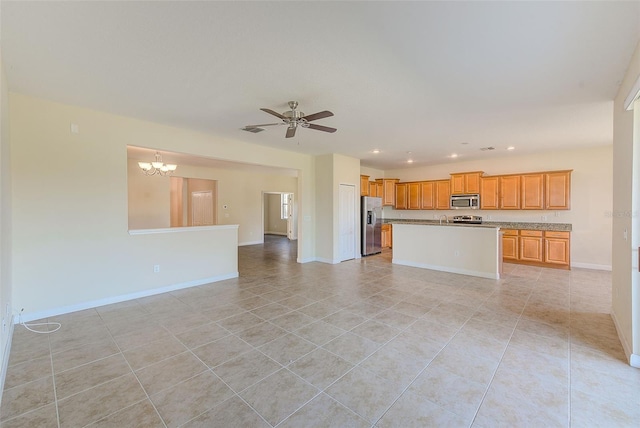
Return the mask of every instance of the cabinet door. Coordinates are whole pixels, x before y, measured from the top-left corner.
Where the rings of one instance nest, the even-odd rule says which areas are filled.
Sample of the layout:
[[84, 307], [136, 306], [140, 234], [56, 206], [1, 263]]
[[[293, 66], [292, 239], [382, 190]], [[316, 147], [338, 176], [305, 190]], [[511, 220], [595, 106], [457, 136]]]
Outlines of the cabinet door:
[[377, 190], [377, 186], [375, 182], [368, 182], [369, 191], [369, 195], [367, 196], [374, 197], [378, 197]]
[[377, 193], [376, 191], [377, 197], [378, 197], [382, 198], [384, 193], [383, 190], [383, 184], [380, 182], [376, 182], [376, 187]]
[[361, 175], [360, 177], [361, 183], [360, 181], [361, 191], [361, 196], [369, 196], [370, 194], [369, 181], [369, 176], [365, 175]]
[[569, 261], [570, 250], [569, 245], [569, 239], [557, 238], [545, 238], [545, 247], [544, 262], [547, 263], [556, 265], [569, 266]]
[[544, 209], [544, 179], [543, 174], [527, 174], [521, 176], [521, 209]]
[[566, 210], [570, 209], [571, 171], [563, 171], [559, 172], [545, 173], [545, 197], [545, 208], [553, 210]]
[[518, 260], [518, 236], [507, 235], [503, 235], [502, 239], [503, 253], [503, 260], [507, 261], [510, 260], [514, 261]]
[[395, 209], [399, 210], [402, 209], [407, 209], [407, 183], [397, 183], [393, 186], [395, 186]]
[[535, 236], [519, 236], [520, 246], [520, 250], [519, 259], [525, 261], [543, 262], [543, 238]]
[[498, 192], [498, 177], [486, 177], [481, 179], [480, 200], [480, 209], [499, 209]]
[[451, 194], [465, 194], [465, 174], [452, 174], [450, 180], [450, 190]]
[[499, 189], [500, 209], [520, 209], [520, 176], [501, 176], [499, 179]]
[[420, 209], [428, 209], [430, 210], [435, 208], [435, 193], [436, 195], [435, 183], [432, 181], [426, 181], [424, 182], [420, 182], [421, 192], [420, 190], [421, 196], [421, 200]]
[[450, 209], [450, 180], [441, 180], [436, 182], [436, 209]]
[[382, 179], [383, 189], [383, 205], [387, 206], [391, 206], [395, 205], [396, 201], [396, 193], [395, 195], [397, 179]]
[[464, 175], [464, 186], [466, 194], [480, 194], [480, 189], [481, 173], [469, 173]]
[[420, 191], [420, 182], [411, 182], [407, 184], [407, 190], [408, 194], [407, 203], [407, 208], [416, 210], [421, 208]]

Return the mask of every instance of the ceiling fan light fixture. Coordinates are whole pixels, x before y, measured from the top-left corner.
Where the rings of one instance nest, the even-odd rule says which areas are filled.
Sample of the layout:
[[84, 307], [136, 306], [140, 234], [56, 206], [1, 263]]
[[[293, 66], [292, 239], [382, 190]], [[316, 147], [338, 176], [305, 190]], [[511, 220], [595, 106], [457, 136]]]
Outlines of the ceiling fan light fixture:
[[288, 104], [291, 110], [282, 113], [282, 114], [270, 109], [262, 108], [260, 110], [277, 117], [282, 121], [277, 123], [258, 125], [248, 125], [241, 129], [250, 132], [260, 132], [253, 130], [260, 126], [283, 125], [283, 124], [287, 125], [287, 131], [285, 135], [286, 138], [291, 138], [295, 135], [295, 131], [299, 125], [302, 128], [317, 130], [330, 133], [336, 132], [335, 128], [319, 125], [309, 123], [309, 122], [320, 119], [333, 116], [333, 113], [327, 110], [316, 113], [310, 115], [306, 115], [297, 109], [298, 105], [298, 101], [289, 101]]

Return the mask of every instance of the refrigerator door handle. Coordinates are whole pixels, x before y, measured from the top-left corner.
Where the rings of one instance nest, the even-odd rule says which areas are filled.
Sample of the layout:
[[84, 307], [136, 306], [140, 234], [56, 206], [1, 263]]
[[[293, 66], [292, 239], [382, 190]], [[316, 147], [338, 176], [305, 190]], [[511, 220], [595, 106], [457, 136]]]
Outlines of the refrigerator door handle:
[[370, 223], [375, 225], [377, 221], [377, 218], [375, 210], [373, 210], [372, 213], [372, 223]]

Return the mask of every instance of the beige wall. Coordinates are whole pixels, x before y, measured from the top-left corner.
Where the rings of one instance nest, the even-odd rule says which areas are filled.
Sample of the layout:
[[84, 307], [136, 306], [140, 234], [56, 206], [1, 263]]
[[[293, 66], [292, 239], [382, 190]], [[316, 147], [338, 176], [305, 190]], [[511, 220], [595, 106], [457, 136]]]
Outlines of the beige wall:
[[[231, 171], [212, 176], [212, 171], [193, 170], [190, 177], [218, 179], [229, 184], [227, 188], [220, 184], [220, 191], [228, 196], [219, 199], [219, 204], [229, 204], [229, 217], [221, 217], [221, 223], [242, 225], [231, 240], [224, 231], [222, 238], [205, 240], [210, 249], [197, 255], [184, 251], [195, 235], [177, 233], [154, 236], [129, 236], [128, 229], [127, 145], [137, 145], [222, 159], [297, 169], [308, 178], [313, 171], [311, 157], [235, 141], [221, 140], [211, 136], [133, 119], [55, 103], [19, 94], [10, 94], [11, 153], [13, 188], [13, 229], [12, 262], [14, 307], [25, 308], [25, 314], [41, 314], [90, 302], [106, 301], [120, 296], [147, 292], [174, 284], [187, 284], [202, 278], [227, 276], [237, 272], [237, 244], [240, 239], [258, 239], [261, 234], [261, 190], [281, 191], [276, 184], [274, 189], [268, 183], [246, 185], [260, 178], [243, 177], [233, 182], [224, 177], [236, 178]], [[300, 258], [314, 258], [313, 230], [306, 230], [313, 222], [312, 197], [313, 179], [293, 184], [302, 195], [300, 211], [310, 219], [302, 225], [304, 241], [298, 241]], [[217, 261], [211, 259], [217, 247], [228, 248], [227, 256], [217, 254]], [[70, 134], [70, 123], [79, 124], [79, 134]], [[161, 273], [153, 274], [153, 264], [162, 264]], [[207, 270], [198, 269], [193, 262], [209, 265]]]
[[316, 171], [316, 202], [317, 212], [316, 216], [317, 256], [318, 260], [329, 263], [340, 263], [340, 233], [339, 212], [340, 208], [339, 193], [340, 184], [354, 185], [355, 193], [353, 202], [356, 215], [356, 228], [354, 238], [355, 258], [360, 256], [358, 251], [360, 239], [359, 204], [360, 195], [359, 191], [360, 167], [358, 159], [336, 154], [320, 155], [315, 157]]
[[316, 188], [315, 196], [316, 204], [316, 220], [315, 224], [316, 236], [316, 256], [318, 260], [329, 263], [333, 263], [334, 258], [333, 249], [333, 232], [334, 224], [337, 220], [334, 217], [334, 190], [333, 171], [334, 167], [333, 160], [333, 155], [322, 155], [315, 157], [315, 164], [316, 176], [315, 180]]
[[638, 256], [637, 249], [640, 244], [640, 178], [640, 112], [638, 112], [638, 102], [634, 111], [625, 111], [624, 102], [640, 75], [640, 43], [637, 47], [614, 102], [614, 119], [613, 140], [614, 153], [613, 160], [615, 173], [613, 187], [613, 268], [612, 313], [619, 335], [627, 356], [633, 365], [640, 367], [640, 280], [638, 272]]
[[11, 213], [12, 203], [9, 122], [9, 112], [7, 83], [0, 56], [0, 392], [3, 387], [4, 375], [4, 368], [8, 360], [8, 351], [10, 343], [11, 317], [13, 312], [12, 305], [12, 277], [11, 256], [12, 234], [12, 217]]
[[405, 181], [448, 178], [450, 173], [484, 170], [485, 175], [493, 175], [514, 173], [573, 169], [572, 178], [571, 210], [565, 211], [529, 210], [524, 211], [496, 210], [394, 210], [390, 207], [384, 207], [384, 218], [410, 218], [433, 219], [443, 214], [450, 216], [462, 214], [482, 215], [485, 220], [496, 221], [509, 221], [567, 223], [572, 223], [571, 246], [572, 266], [611, 270], [612, 261], [611, 244], [612, 210], [613, 146], [601, 146], [586, 149], [548, 152], [539, 154], [523, 156], [514, 155], [476, 161], [460, 162], [401, 170], [387, 170], [384, 175]]

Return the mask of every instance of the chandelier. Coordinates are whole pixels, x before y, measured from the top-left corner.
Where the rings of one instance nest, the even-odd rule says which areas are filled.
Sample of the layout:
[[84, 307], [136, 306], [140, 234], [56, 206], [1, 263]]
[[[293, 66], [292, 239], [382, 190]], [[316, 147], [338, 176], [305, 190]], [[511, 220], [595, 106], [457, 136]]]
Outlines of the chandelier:
[[177, 164], [164, 164], [161, 157], [160, 153], [156, 151], [155, 156], [155, 161], [151, 162], [138, 162], [139, 167], [141, 168], [144, 174], [150, 176], [158, 174], [158, 175], [163, 176], [170, 174], [177, 169]]

